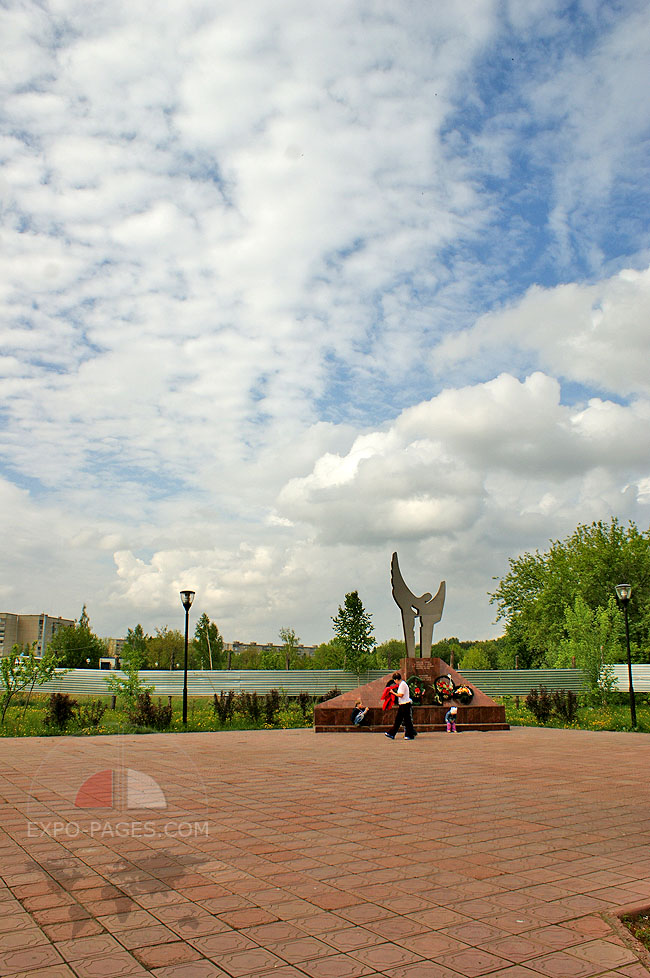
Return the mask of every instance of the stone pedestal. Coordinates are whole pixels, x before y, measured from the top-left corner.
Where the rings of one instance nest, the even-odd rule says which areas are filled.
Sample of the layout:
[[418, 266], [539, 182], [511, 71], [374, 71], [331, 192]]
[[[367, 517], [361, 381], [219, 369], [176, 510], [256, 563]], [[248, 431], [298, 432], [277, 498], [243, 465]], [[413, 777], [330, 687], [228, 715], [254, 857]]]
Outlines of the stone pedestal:
[[[392, 673], [387, 673], [385, 677], [362, 686], [316, 706], [314, 714], [314, 732], [384, 732], [392, 726], [397, 710], [383, 710], [381, 696]], [[496, 703], [472, 684], [468, 684], [474, 690], [474, 698], [468, 706], [454, 700], [443, 706], [413, 706], [414, 729], [419, 732], [446, 732], [444, 717], [451, 703], [458, 707], [457, 728], [460, 732], [464, 730], [509, 730], [505, 717], [505, 708]], [[409, 658], [401, 660], [399, 671], [406, 680], [416, 675], [430, 682], [442, 675], [450, 675], [456, 685], [465, 684], [462, 675], [438, 658]], [[356, 699], [361, 699], [364, 706], [370, 707], [365, 723], [356, 727], [349, 721]]]

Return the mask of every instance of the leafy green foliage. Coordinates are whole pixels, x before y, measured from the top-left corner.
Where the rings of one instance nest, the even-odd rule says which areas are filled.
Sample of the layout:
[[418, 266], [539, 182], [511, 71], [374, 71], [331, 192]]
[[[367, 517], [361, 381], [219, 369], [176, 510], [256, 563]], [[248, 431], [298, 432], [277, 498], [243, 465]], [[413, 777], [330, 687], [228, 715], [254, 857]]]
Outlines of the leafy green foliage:
[[337, 615], [332, 618], [336, 635], [344, 650], [344, 667], [358, 673], [367, 668], [370, 654], [377, 644], [373, 634], [371, 615], [366, 612], [357, 591], [353, 591], [346, 594], [343, 606], [339, 606]]
[[274, 705], [272, 722], [267, 719], [266, 710], [267, 697], [261, 697], [262, 710], [257, 722], [240, 710], [235, 710], [222, 721], [216, 716], [213, 699], [193, 697], [189, 703], [188, 724], [182, 722], [182, 701], [180, 695], [172, 700], [170, 725], [166, 728], [166, 715], [170, 710], [169, 706], [145, 705], [139, 712], [119, 705], [116, 709], [110, 709], [108, 695], [103, 702], [94, 699], [86, 705], [82, 698], [66, 728], [46, 727], [43, 722], [50, 698], [38, 693], [24, 706], [25, 695], [16, 697], [7, 711], [7, 718], [0, 730], [0, 737], [44, 736], [50, 734], [82, 736], [92, 734], [116, 734], [135, 726], [142, 733], [153, 730], [168, 730], [176, 732], [261, 729], [300, 728], [313, 724], [313, 708], [311, 703], [302, 705], [296, 700], [287, 700], [276, 690], [271, 693]]
[[621, 919], [623, 923], [634, 937], [638, 941], [642, 944], [650, 951], [650, 914], [646, 912], [636, 914], [625, 914]]
[[557, 668], [569, 668], [575, 665], [585, 671], [590, 689], [595, 690], [600, 687], [602, 670], [605, 663], [617, 662], [621, 659], [623, 651], [622, 640], [624, 627], [621, 612], [617, 606], [615, 597], [611, 597], [606, 607], [600, 607], [592, 611], [581, 596], [577, 595], [572, 608], [567, 607], [565, 611], [565, 637], [561, 639], [558, 650], [552, 665]]
[[[594, 705], [584, 701], [589, 698], [579, 697], [577, 715], [570, 724], [553, 711], [546, 725], [558, 728], [569, 728], [595, 731], [631, 731], [629, 699], [626, 694], [618, 694], [614, 698], [616, 702]], [[523, 703], [519, 704], [511, 697], [505, 697], [504, 702], [506, 713], [506, 722], [514, 726], [535, 726], [539, 724]], [[637, 732], [650, 733], [650, 707], [645, 699], [639, 698], [637, 713]], [[617, 701], [620, 696], [622, 701]]]
[[50, 648], [39, 659], [35, 654], [34, 646], [30, 647], [23, 647], [14, 645], [10, 654], [0, 659], [0, 677], [2, 685], [2, 694], [0, 698], [0, 723], [4, 723], [7, 711], [12, 700], [17, 693], [27, 690], [31, 693], [35, 686], [40, 686], [53, 678], [56, 673], [59, 662], [58, 653]]
[[326, 643], [321, 643], [316, 649], [310, 664], [314, 669], [334, 669], [343, 668], [346, 654], [344, 644], [337, 636]]
[[44, 722], [47, 727], [54, 728], [58, 731], [64, 731], [67, 727], [75, 712], [77, 705], [77, 701], [73, 699], [67, 694], [58, 693], [54, 693], [50, 696], [47, 710], [44, 718]]
[[143, 664], [145, 653], [126, 644], [123, 648], [122, 670], [123, 676], [109, 673], [105, 678], [108, 687], [114, 695], [123, 697], [126, 701], [128, 710], [133, 708], [138, 698], [146, 693], [150, 694], [154, 688], [145, 684], [140, 678], [139, 671]]
[[611, 623], [610, 602], [617, 584], [627, 582], [633, 586], [630, 614], [631, 638], [637, 649], [646, 646], [650, 627], [650, 530], [641, 533], [631, 521], [626, 528], [614, 518], [610, 523], [600, 522], [580, 526], [565, 540], [552, 542], [547, 553], [528, 553], [510, 560], [510, 569], [491, 596], [491, 602], [497, 605], [497, 619], [505, 622], [508, 645], [518, 654], [520, 668], [530, 668], [554, 663], [563, 640], [568, 638], [566, 608], [575, 609], [577, 597], [594, 613], [599, 609], [605, 610]]
[[134, 699], [127, 705], [127, 714], [129, 719], [135, 726], [160, 730], [168, 729], [172, 719], [172, 704], [163, 704], [159, 699], [157, 704], [152, 701], [150, 691], [147, 690], [136, 695]]
[[76, 721], [81, 728], [88, 728], [97, 729], [101, 723], [107, 708], [106, 704], [99, 699], [94, 699], [87, 703], [78, 704], [76, 710]]
[[[161, 629], [157, 627], [155, 636], [150, 637], [147, 641], [147, 666], [154, 669], [157, 663], [157, 668], [164, 669], [184, 668], [184, 635], [181, 631], [165, 626]], [[188, 661], [189, 659], [189, 647], [188, 649]]]
[[301, 711], [303, 718], [307, 720], [308, 713], [313, 705], [313, 700], [310, 694], [304, 692], [300, 692], [297, 698], [297, 703]]
[[279, 636], [283, 643], [282, 652], [284, 656], [286, 669], [290, 670], [292, 659], [295, 659], [300, 640], [297, 636], [293, 628], [281, 628], [279, 632]]
[[462, 652], [461, 658], [458, 664], [458, 668], [462, 670], [471, 669], [486, 670], [491, 668], [490, 658], [485, 650], [477, 644]]
[[107, 654], [107, 648], [106, 643], [96, 636], [92, 630], [89, 617], [84, 603], [79, 620], [72, 626], [62, 628], [55, 632], [49, 645], [49, 649], [56, 655], [60, 664], [65, 668], [99, 668], [99, 659]]
[[527, 708], [539, 723], [544, 724], [549, 720], [553, 709], [553, 703], [548, 691], [544, 686], [540, 686], [539, 689], [532, 689], [526, 698], [525, 703]]
[[566, 724], [572, 724], [576, 719], [578, 712], [578, 698], [572, 690], [555, 690], [551, 693], [544, 687], [540, 685], [539, 690], [535, 689], [531, 690], [525, 701], [526, 707], [540, 724], [546, 724], [553, 714]]
[[219, 670], [225, 665], [224, 642], [216, 623], [212, 622], [206, 612], [202, 613], [196, 624], [193, 645], [193, 657], [199, 664], [195, 668]]
[[271, 690], [266, 695], [264, 705], [265, 717], [267, 724], [272, 725], [275, 723], [278, 714], [282, 705], [281, 697], [277, 690]]
[[214, 694], [213, 699], [213, 708], [216, 715], [221, 723], [227, 722], [232, 716], [234, 712], [235, 696], [233, 690], [225, 694], [222, 690], [219, 695]]
[[577, 717], [578, 709], [578, 699], [575, 693], [570, 690], [554, 690], [551, 696], [552, 704], [552, 712], [561, 719], [568, 724], [573, 723]]
[[145, 634], [141, 624], [137, 624], [134, 629], [128, 628], [126, 637], [122, 653], [122, 658], [128, 658], [135, 654], [140, 656], [142, 664], [146, 663], [149, 636]]
[[239, 712], [250, 717], [254, 723], [258, 722], [260, 718], [262, 709], [262, 704], [256, 691], [251, 692], [242, 692], [239, 694], [238, 701], [236, 708]]
[[392, 638], [376, 646], [373, 656], [373, 661], [370, 668], [385, 668], [389, 671], [397, 668], [401, 659], [406, 657], [405, 641]]

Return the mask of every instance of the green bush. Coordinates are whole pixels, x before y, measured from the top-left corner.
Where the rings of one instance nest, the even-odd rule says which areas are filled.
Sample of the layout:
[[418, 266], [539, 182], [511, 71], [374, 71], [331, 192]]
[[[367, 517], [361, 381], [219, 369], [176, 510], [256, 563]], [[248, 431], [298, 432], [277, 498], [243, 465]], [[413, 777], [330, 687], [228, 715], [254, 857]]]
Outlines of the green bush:
[[169, 728], [172, 718], [172, 708], [171, 704], [164, 706], [159, 699], [157, 704], [153, 703], [150, 692], [146, 691], [135, 696], [134, 701], [128, 705], [126, 710], [129, 721], [136, 726], [164, 730]]
[[297, 704], [301, 711], [303, 719], [306, 721], [308, 718], [308, 714], [312, 706], [312, 698], [307, 692], [300, 692], [297, 698]]
[[77, 706], [77, 701], [72, 699], [68, 694], [54, 693], [49, 697], [48, 706], [44, 718], [44, 723], [47, 728], [55, 728], [59, 731], [64, 731], [72, 718]]
[[76, 719], [79, 725], [83, 728], [92, 728], [96, 729], [100, 725], [107, 707], [101, 700], [97, 699], [85, 704], [77, 705], [76, 714]]
[[272, 690], [266, 694], [264, 706], [266, 723], [269, 725], [273, 725], [276, 721], [277, 715], [281, 706], [281, 700], [279, 692], [276, 690]]
[[238, 711], [244, 716], [248, 716], [255, 724], [260, 721], [262, 705], [256, 691], [251, 692], [253, 693], [245, 692], [239, 694], [237, 707]]
[[233, 717], [235, 702], [235, 695], [233, 691], [229, 691], [226, 695], [222, 690], [219, 695], [214, 694], [213, 699], [213, 709], [219, 720], [223, 724]]
[[525, 703], [527, 708], [539, 723], [544, 724], [549, 720], [553, 709], [553, 705], [551, 697], [545, 687], [541, 686], [538, 689], [532, 689], [526, 698]]
[[554, 690], [552, 696], [552, 710], [559, 718], [570, 724], [574, 722], [577, 716], [578, 710], [578, 699], [575, 693], [570, 690]]

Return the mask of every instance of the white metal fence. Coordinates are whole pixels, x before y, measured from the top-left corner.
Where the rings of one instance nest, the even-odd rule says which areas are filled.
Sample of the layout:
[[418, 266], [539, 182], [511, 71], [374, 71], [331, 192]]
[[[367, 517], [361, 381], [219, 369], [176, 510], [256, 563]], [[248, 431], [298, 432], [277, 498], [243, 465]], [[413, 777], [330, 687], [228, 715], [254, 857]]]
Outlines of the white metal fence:
[[[644, 664], [632, 664], [632, 679], [635, 692], [643, 692], [650, 691], [650, 665]], [[617, 681], [616, 690], [623, 692], [629, 692], [629, 680], [627, 664], [616, 663], [612, 667], [613, 673]]]
[[[207, 697], [223, 692], [255, 691], [262, 694], [275, 689], [293, 697], [305, 691], [313, 696], [323, 695], [335, 687], [343, 692], [357, 688], [359, 684], [356, 674], [341, 670], [251, 670], [195, 671], [188, 671], [188, 696]], [[110, 692], [106, 681], [108, 676], [123, 678], [124, 674], [118, 670], [77, 669], [60, 675], [38, 688], [43, 693], [59, 692], [74, 695], [102, 695]], [[140, 679], [144, 686], [153, 687], [153, 696], [183, 695], [183, 670], [146, 670], [140, 672]], [[384, 670], [364, 672], [359, 679], [362, 685], [386, 674]]]
[[[274, 689], [293, 697], [304, 691], [312, 696], [321, 696], [336, 687], [342, 692], [352, 690], [371, 681], [389, 675], [390, 669], [365, 671], [358, 679], [356, 674], [343, 670], [252, 670], [188, 671], [188, 696], [208, 697], [221, 692], [255, 691], [262, 694]], [[549, 689], [569, 689], [580, 693], [585, 687], [585, 676], [580, 669], [559, 669], [514, 670], [465, 670], [462, 675], [465, 680], [490, 696], [524, 696], [541, 685]], [[59, 692], [75, 695], [102, 695], [110, 692], [106, 680], [109, 675], [123, 677], [120, 671], [77, 669], [58, 676], [38, 689], [44, 693]], [[146, 685], [152, 687], [154, 696], [181, 696], [183, 688], [183, 670], [147, 670], [140, 673], [140, 679]], [[626, 666], [615, 666], [624, 672], [617, 688], [627, 690]], [[635, 667], [635, 678], [639, 668], [645, 668], [650, 676], [650, 667]]]

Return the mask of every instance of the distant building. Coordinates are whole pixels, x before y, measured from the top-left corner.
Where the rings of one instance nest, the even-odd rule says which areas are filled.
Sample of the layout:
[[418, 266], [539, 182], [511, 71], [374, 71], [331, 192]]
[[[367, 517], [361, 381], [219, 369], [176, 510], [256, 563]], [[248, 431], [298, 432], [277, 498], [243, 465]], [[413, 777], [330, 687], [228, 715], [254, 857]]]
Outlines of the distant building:
[[126, 638], [116, 638], [110, 637], [105, 639], [107, 650], [107, 655], [99, 659], [99, 668], [103, 670], [113, 670], [121, 668], [121, 661], [122, 651], [126, 641]]
[[[283, 650], [284, 646], [273, 644], [275, 643], [260, 643], [254, 642], [244, 643], [239, 641], [235, 641], [231, 643], [224, 643], [224, 650], [228, 652], [239, 653], [248, 651], [252, 652], [273, 651], [279, 652]], [[316, 647], [310, 646], [298, 645], [295, 650], [297, 655], [313, 657]]]
[[126, 641], [126, 638], [114, 638], [110, 637], [105, 640], [107, 648], [108, 657], [119, 659], [122, 654], [123, 647]]
[[35, 649], [36, 655], [41, 656], [47, 648], [55, 633], [62, 628], [75, 626], [75, 621], [45, 614], [14, 614], [6, 612], [0, 614], [0, 656], [10, 655], [13, 645], [32, 646], [36, 642]]
[[99, 670], [114, 670], [120, 668], [120, 662], [119, 658], [108, 657], [99, 657]]

